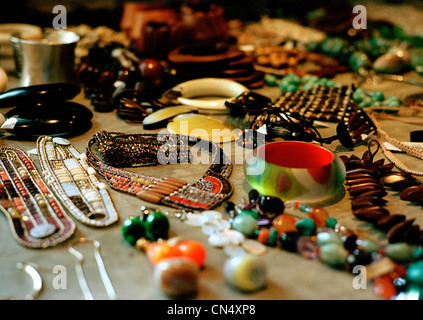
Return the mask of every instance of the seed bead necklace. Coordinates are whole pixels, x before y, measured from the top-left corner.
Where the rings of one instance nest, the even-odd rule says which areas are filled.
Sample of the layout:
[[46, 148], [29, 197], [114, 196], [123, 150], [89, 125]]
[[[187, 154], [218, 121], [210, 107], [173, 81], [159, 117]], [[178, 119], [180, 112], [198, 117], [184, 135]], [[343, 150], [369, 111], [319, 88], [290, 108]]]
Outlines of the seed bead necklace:
[[[233, 166], [220, 147], [216, 144], [206, 140], [174, 134], [130, 134], [99, 131], [88, 143], [86, 153], [89, 164], [103, 177], [113, 189], [134, 195], [146, 201], [181, 209], [196, 210], [205, 210], [216, 206], [232, 195], [233, 186], [229, 179]], [[170, 177], [161, 178], [128, 171], [119, 168], [147, 166], [168, 163], [188, 163], [189, 155], [188, 144], [194, 145], [212, 153], [212, 162], [205, 174], [198, 180], [192, 184]], [[96, 155], [94, 148], [101, 155], [101, 159]]]

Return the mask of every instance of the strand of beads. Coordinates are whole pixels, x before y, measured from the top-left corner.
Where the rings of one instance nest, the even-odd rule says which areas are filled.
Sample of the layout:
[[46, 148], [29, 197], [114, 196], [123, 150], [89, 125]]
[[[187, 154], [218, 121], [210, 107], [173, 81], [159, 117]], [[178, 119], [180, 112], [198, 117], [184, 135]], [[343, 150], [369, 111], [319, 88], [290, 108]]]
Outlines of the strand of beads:
[[198, 279], [201, 268], [203, 268], [207, 253], [203, 245], [199, 242], [192, 240], [176, 238], [168, 238], [170, 224], [167, 216], [158, 210], [151, 210], [141, 207], [141, 216], [130, 216], [124, 222], [122, 228], [122, 234], [124, 239], [131, 245], [145, 252], [149, 260], [154, 267], [154, 281], [155, 285], [161, 292], [170, 297], [177, 298], [192, 296], [197, 292]]
[[[236, 218], [255, 212], [257, 219], [257, 227], [255, 233], [248, 236], [268, 246], [277, 247], [290, 252], [295, 252], [309, 259], [317, 259], [326, 265], [330, 267], [356, 273], [364, 267], [368, 282], [372, 282], [375, 293], [379, 296], [386, 299], [414, 299], [422, 296], [423, 274], [423, 249], [419, 248], [413, 251], [410, 246], [406, 246], [402, 243], [382, 245], [370, 239], [360, 239], [356, 233], [341, 225], [323, 208], [296, 202], [283, 202], [274, 197], [259, 195], [255, 189], [249, 193], [249, 199], [237, 205], [230, 202], [225, 203], [226, 211], [231, 215], [232, 225]], [[272, 206], [265, 206], [271, 202]], [[410, 266], [406, 264], [412, 262]]]

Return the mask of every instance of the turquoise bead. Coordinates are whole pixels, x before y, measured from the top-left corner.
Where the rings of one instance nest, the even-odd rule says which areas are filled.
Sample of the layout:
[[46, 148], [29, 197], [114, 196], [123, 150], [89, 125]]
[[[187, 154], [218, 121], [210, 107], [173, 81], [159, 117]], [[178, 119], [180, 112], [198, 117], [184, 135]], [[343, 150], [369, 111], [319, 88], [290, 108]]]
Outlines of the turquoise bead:
[[166, 215], [165, 216], [162, 212], [156, 211], [154, 212], [149, 214], [146, 219], [145, 221], [146, 225], [147, 237], [149, 240], [154, 241], [160, 239], [167, 239], [168, 237], [168, 233], [170, 226], [169, 221]]
[[277, 84], [277, 77], [274, 75], [270, 74], [266, 74], [264, 77], [264, 79], [265, 83], [269, 86], [276, 86]]
[[413, 251], [411, 247], [406, 243], [391, 243], [386, 246], [385, 251], [386, 256], [390, 258], [395, 261], [404, 262], [409, 262], [413, 260]]
[[312, 236], [316, 234], [316, 228], [317, 230], [316, 224], [313, 219], [308, 218], [298, 221], [295, 225], [295, 226], [300, 234], [304, 236]]
[[417, 261], [418, 260], [423, 260], [423, 248], [419, 247], [421, 248], [416, 249], [413, 254], [413, 260]]
[[291, 92], [295, 92], [299, 89], [298, 88], [297, 86], [293, 84], [289, 84], [286, 89], [286, 91]]
[[362, 68], [365, 68], [370, 66], [370, 60], [368, 56], [365, 53], [357, 51], [350, 55], [348, 62], [349, 62], [349, 66], [353, 71], [357, 71]]
[[337, 223], [337, 220], [335, 218], [331, 217], [329, 217], [326, 221], [326, 227], [333, 229], [334, 229]]
[[346, 263], [346, 259], [348, 255], [348, 251], [343, 247], [343, 245], [335, 243], [328, 243], [320, 247], [319, 257], [322, 262], [332, 267], [337, 268], [345, 267]]
[[136, 241], [146, 235], [146, 227], [144, 221], [143, 221], [137, 217], [132, 217], [127, 219], [123, 222], [122, 231], [123, 239], [132, 245], [135, 245]]
[[356, 103], [360, 103], [366, 96], [365, 92], [361, 88], [357, 88], [354, 92], [353, 94], [353, 98]]
[[373, 93], [372, 98], [373, 100], [378, 101], [383, 101], [384, 99], [384, 95], [381, 91], [377, 91]]
[[277, 229], [276, 229], [272, 227], [269, 231], [269, 236], [267, 244], [268, 245], [274, 247], [272, 246], [276, 246], [278, 237], [278, 234]]
[[407, 271], [406, 278], [411, 282], [415, 284], [422, 285], [423, 285], [423, 260], [422, 260], [415, 262], [410, 265]]
[[242, 214], [235, 217], [232, 222], [232, 227], [233, 229], [242, 233], [246, 236], [249, 237], [253, 236], [255, 234], [259, 227], [258, 226], [257, 219], [256, 219], [251, 216], [246, 214]]

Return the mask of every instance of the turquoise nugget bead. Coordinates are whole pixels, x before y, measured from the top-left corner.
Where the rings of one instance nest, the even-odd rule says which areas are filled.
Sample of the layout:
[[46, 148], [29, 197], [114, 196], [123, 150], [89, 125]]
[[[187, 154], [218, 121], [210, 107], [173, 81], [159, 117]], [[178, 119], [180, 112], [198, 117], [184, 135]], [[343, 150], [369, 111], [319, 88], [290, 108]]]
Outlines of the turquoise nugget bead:
[[295, 226], [300, 234], [304, 236], [312, 236], [316, 234], [316, 228], [317, 228], [315, 223], [314, 220], [307, 218], [308, 219], [303, 219], [299, 221], [295, 224]]

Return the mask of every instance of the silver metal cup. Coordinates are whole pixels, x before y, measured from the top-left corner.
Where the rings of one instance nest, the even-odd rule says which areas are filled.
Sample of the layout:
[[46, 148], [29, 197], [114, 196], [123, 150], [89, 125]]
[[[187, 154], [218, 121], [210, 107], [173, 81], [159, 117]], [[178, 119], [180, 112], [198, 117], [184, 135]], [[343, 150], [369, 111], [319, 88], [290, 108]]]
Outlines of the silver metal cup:
[[12, 34], [11, 41], [13, 46], [16, 69], [16, 73], [20, 80], [20, 86], [27, 86], [39, 84], [56, 83], [66, 82], [73, 83], [77, 82], [75, 70], [75, 47], [80, 38], [76, 33], [63, 30], [51, 30], [43, 33], [42, 39], [24, 39], [18, 34]]

